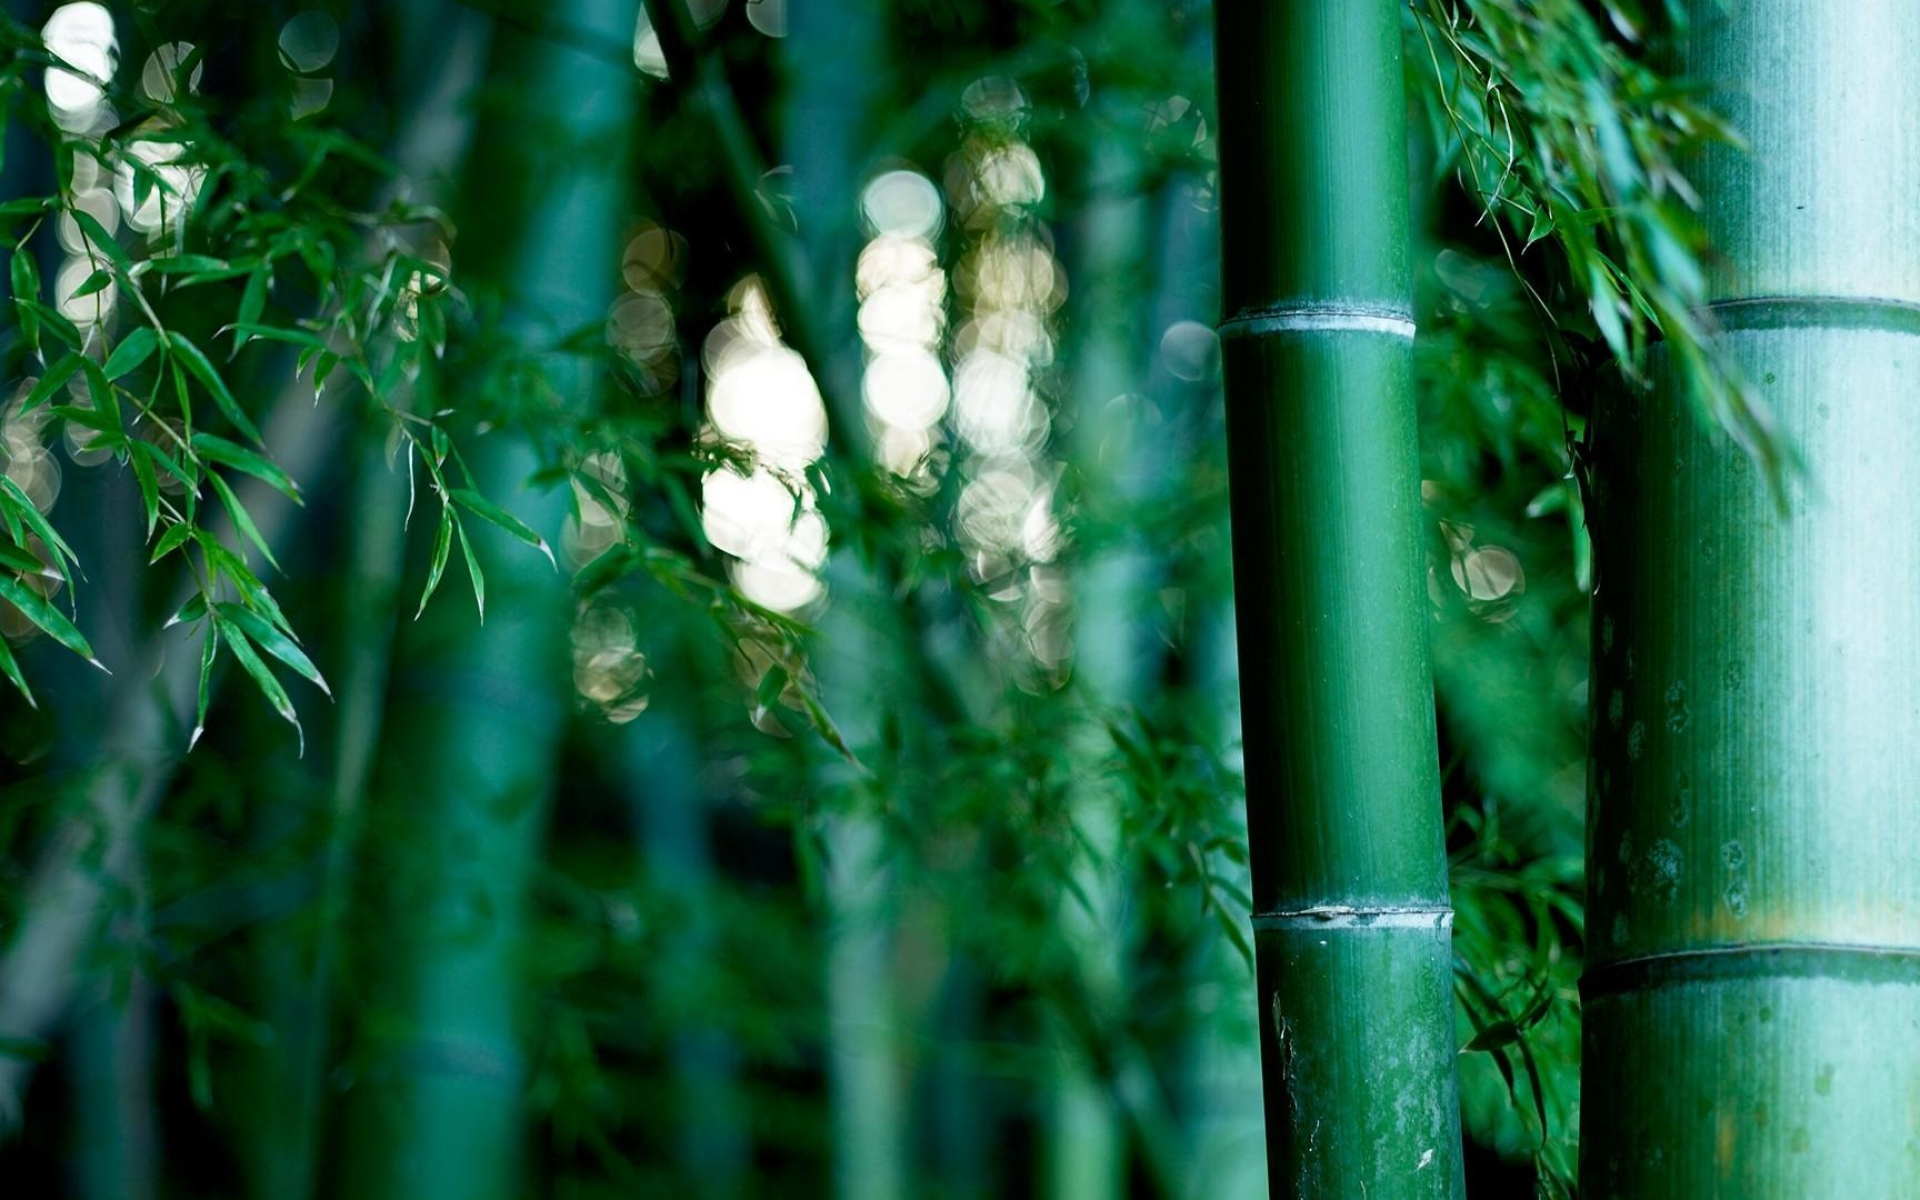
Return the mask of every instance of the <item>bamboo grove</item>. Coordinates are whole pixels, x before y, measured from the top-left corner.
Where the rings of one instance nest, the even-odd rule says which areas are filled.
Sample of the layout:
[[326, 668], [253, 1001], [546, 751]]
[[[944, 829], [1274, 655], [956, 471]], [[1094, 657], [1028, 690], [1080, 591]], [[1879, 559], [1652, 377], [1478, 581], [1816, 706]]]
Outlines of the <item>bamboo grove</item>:
[[1907, 191], [1920, 21], [1900, 0], [617, 0], [5, 1], [0, 48], [0, 1191], [39, 1196], [956, 1197], [1904, 1196], [1916, 1190], [1907, 727], [1917, 705], [1901, 403], [1914, 311]]

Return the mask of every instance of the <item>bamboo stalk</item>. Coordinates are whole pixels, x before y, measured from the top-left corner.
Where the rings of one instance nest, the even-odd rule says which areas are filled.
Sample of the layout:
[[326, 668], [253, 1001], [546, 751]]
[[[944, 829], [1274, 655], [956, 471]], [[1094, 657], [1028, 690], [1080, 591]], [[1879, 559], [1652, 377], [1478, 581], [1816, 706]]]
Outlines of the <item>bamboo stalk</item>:
[[[449, 595], [400, 638], [375, 786], [387, 837], [367, 853], [383, 852], [386, 884], [372, 919], [378, 929], [367, 1041], [349, 1125], [347, 1194], [367, 1198], [440, 1194], [478, 1199], [521, 1195], [522, 1106], [527, 1074], [520, 1027], [522, 942], [529, 891], [537, 868], [565, 709], [565, 628], [572, 609], [565, 577], [522, 548], [475, 529], [474, 548], [487, 576], [486, 623]], [[495, 37], [498, 76], [511, 81], [519, 106], [493, 125], [483, 116], [468, 174], [468, 275], [509, 288], [517, 321], [532, 343], [554, 341], [605, 317], [617, 271], [636, 80], [633, 68], [565, 42]], [[526, 438], [486, 438], [467, 453], [481, 492], [502, 498], [550, 542], [556, 542], [567, 502], [564, 490], [534, 497], [521, 489], [540, 461]], [[564, 0], [550, 15], [563, 26], [605, 37], [631, 34], [638, 12], [636, 0]], [[558, 357], [543, 365], [559, 395], [577, 400], [595, 388], [596, 362]]]
[[1920, 185], [1920, 146], [1911, 134], [1920, 99], [1920, 11], [1907, 4], [1766, 0], [1729, 7], [1697, 2], [1681, 53], [1685, 76], [1717, 84], [1752, 152], [1712, 151], [1692, 174], [1716, 249], [1708, 291], [1724, 342], [1808, 468], [1778, 496], [1740, 447], [1685, 415], [1679, 371], [1657, 351], [1650, 394], [1613, 396], [1596, 412], [1592, 486], [1597, 575], [1593, 637], [1588, 926], [1581, 1175], [1587, 1194], [1668, 1197], [1906, 1196], [1920, 1193], [1920, 869], [1920, 811], [1911, 792], [1920, 760], [1920, 609], [1912, 601], [1920, 560], [1913, 499], [1920, 482], [1920, 435], [1909, 400], [1920, 357], [1920, 223], [1908, 199]]
[[[1151, 591], [1155, 565], [1136, 540], [1117, 537], [1087, 558], [1073, 578], [1077, 604], [1074, 673], [1089, 707], [1068, 752], [1081, 762], [1071, 803], [1082, 841], [1061, 906], [1060, 924], [1074, 948], [1081, 987], [1097, 1012], [1111, 1012], [1122, 1003], [1127, 965], [1122, 839], [1113, 782], [1098, 771], [1099, 758], [1111, 744], [1102, 721], [1110, 710], [1133, 703], [1144, 678], [1147, 658], [1140, 623], [1143, 596]], [[1077, 415], [1071, 447], [1091, 510], [1116, 517], [1139, 506], [1146, 465], [1140, 381], [1144, 375], [1142, 315], [1152, 300], [1141, 261], [1148, 239], [1147, 207], [1133, 150], [1110, 133], [1093, 149], [1087, 182], [1088, 200], [1074, 229], [1072, 267], [1080, 328], [1072, 394]], [[1122, 1193], [1128, 1142], [1109, 1087], [1086, 1048], [1075, 1045], [1067, 1029], [1059, 1077], [1052, 1081], [1047, 1193], [1062, 1200], [1102, 1200]], [[1136, 17], [1138, 5], [1122, 5], [1109, 21]]]
[[[364, 820], [363, 806], [385, 715], [387, 686], [400, 610], [406, 552], [407, 474], [389, 455], [388, 426], [377, 421], [349, 440], [352, 525], [346, 532], [346, 571], [355, 584], [341, 598], [329, 807], [321, 820], [321, 848], [301, 881], [313, 889], [318, 914], [311, 940], [290, 935], [286, 926], [269, 924], [256, 932], [256, 985], [261, 1015], [273, 1032], [272, 1043], [256, 1053], [251, 1064], [255, 1094], [271, 1102], [260, 1105], [243, 1160], [251, 1195], [282, 1200], [308, 1200], [318, 1189], [330, 1099], [327, 1081], [336, 1048], [334, 1004]], [[457, 168], [473, 126], [465, 107], [484, 68], [487, 21], [445, 0], [415, 0], [398, 14], [393, 69], [409, 87], [406, 115], [396, 135], [395, 165], [416, 200], [433, 199], [434, 183]], [[431, 363], [399, 402], [415, 412], [430, 410], [439, 371]], [[415, 76], [408, 73], [428, 60], [432, 68]]]
[[1411, 350], [1407, 137], [1398, 7], [1389, 0], [1223, 0], [1216, 9], [1222, 176], [1224, 350], [1249, 821], [1271, 1186], [1274, 1196], [1452, 1197], [1463, 1190], [1451, 996], [1450, 925], [1426, 621]]

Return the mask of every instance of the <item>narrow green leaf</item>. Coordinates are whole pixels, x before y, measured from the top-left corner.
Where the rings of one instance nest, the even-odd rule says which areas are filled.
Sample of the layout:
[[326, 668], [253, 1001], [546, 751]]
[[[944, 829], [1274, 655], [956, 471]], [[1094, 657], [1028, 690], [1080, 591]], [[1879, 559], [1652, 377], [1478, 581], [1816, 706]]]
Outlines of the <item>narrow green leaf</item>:
[[200, 455], [236, 469], [260, 479], [298, 503], [303, 503], [298, 487], [281, 467], [259, 454], [224, 438], [199, 431], [192, 436], [189, 444]]
[[[238, 326], [257, 325], [265, 305], [269, 283], [271, 277], [269, 268], [262, 266], [251, 273], [236, 314]], [[246, 341], [246, 335], [242, 333], [236, 339], [236, 349]]]
[[296, 710], [284, 688], [257, 654], [243, 632], [231, 622], [226, 621], [216, 614], [215, 620], [226, 640], [235, 659], [252, 678], [279, 716], [293, 725], [299, 738], [300, 756], [304, 757], [304, 733]]
[[283, 328], [244, 321], [225, 326], [220, 332], [234, 332], [244, 339], [258, 339], [282, 342], [300, 346], [317, 351], [326, 349], [326, 344], [319, 336], [304, 330]]
[[21, 412], [30, 412], [46, 402], [59, 391], [80, 368], [83, 357], [77, 352], [72, 352], [57, 360], [45, 373], [28, 394], [21, 408]]
[[20, 311], [23, 330], [30, 327], [36, 331], [30, 340], [30, 344], [37, 353], [42, 350], [37, 331], [44, 330], [53, 334], [56, 340], [71, 350], [79, 352], [85, 341], [73, 322], [49, 305], [32, 300], [16, 300], [16, 306]]
[[160, 514], [158, 484], [152, 461], [148, 455], [142, 452], [143, 443], [137, 443], [130, 448], [129, 459], [141, 497], [146, 521], [145, 539], [151, 540]]
[[61, 537], [22, 489], [9, 477], [0, 474], [0, 503], [4, 503], [49, 549], [55, 566], [69, 589], [73, 588], [73, 578], [68, 567], [69, 563], [77, 562], [77, 557], [69, 544]]
[[78, 299], [96, 294], [112, 284], [113, 280], [112, 273], [102, 269], [94, 272], [78, 287], [71, 294], [70, 298]]
[[331, 698], [330, 689], [318, 669], [294, 641], [259, 615], [241, 605], [230, 602], [220, 602], [215, 607], [218, 615], [239, 628], [262, 650], [294, 670]]
[[88, 357], [82, 357], [82, 372], [86, 376], [89, 394], [93, 402], [94, 409], [110, 422], [114, 433], [124, 433], [118, 396], [111, 382], [107, 380], [100, 364]]
[[188, 750], [189, 754], [200, 739], [205, 729], [211, 689], [210, 685], [212, 669], [217, 655], [219, 633], [217, 625], [210, 622], [204, 630], [201, 661], [197, 692], [196, 723], [190, 735]]
[[509, 533], [517, 539], [540, 550], [557, 569], [557, 564], [552, 551], [542, 537], [520, 520], [474, 491], [467, 489], [452, 489], [449, 494], [456, 503]]
[[0, 673], [4, 673], [27, 701], [31, 707], [37, 709], [37, 702], [30, 690], [7, 641], [4, 636], [0, 636]]
[[208, 471], [207, 476], [237, 528], [263, 555], [268, 563], [278, 570], [279, 564], [266, 540], [260, 532], [251, 515], [240, 502], [229, 486], [216, 472]]
[[170, 628], [176, 625], [195, 622], [205, 616], [209, 608], [205, 593], [197, 593], [188, 600], [168, 619], [163, 628]]
[[770, 712], [775, 708], [789, 681], [789, 672], [778, 663], [769, 666], [758, 685], [755, 698], [756, 705], [760, 710]]
[[150, 558], [150, 563], [156, 563], [186, 542], [192, 535], [194, 531], [192, 526], [186, 522], [182, 521], [170, 525], [161, 535]]
[[443, 502], [428, 578], [416, 614], [418, 620], [441, 579], [449, 556], [454, 521], [451, 507]]
[[214, 398], [216, 405], [234, 426], [256, 444], [262, 443], [261, 436], [251, 420], [242, 410], [213, 365], [199, 348], [182, 334], [170, 333], [168, 339], [169, 346], [177, 354], [187, 370], [195, 376]]
[[72, 424], [96, 431], [109, 436], [98, 439], [88, 439], [88, 444], [97, 447], [116, 445], [126, 440], [112, 415], [95, 408], [72, 405], [57, 405], [50, 408], [49, 412]]
[[183, 274], [201, 272], [219, 272], [228, 270], [231, 266], [226, 261], [204, 255], [184, 254], [148, 260], [146, 269], [156, 274]]
[[112, 262], [123, 270], [130, 268], [132, 264], [126, 252], [92, 215], [76, 206], [68, 210], [88, 242]]
[[64, 646], [103, 671], [108, 670], [97, 658], [88, 642], [67, 617], [43, 595], [17, 578], [0, 575], [0, 596], [11, 602], [35, 625]]
[[30, 551], [13, 543], [0, 540], [0, 566], [27, 575], [47, 575], [47, 565]]
[[108, 380], [118, 380], [142, 365], [158, 346], [159, 340], [155, 331], [149, 326], [140, 326], [121, 339], [107, 359], [103, 371]]
[[484, 626], [485, 614], [485, 586], [483, 573], [464, 528], [464, 524], [456, 519], [455, 529], [472, 585], [480, 622]]

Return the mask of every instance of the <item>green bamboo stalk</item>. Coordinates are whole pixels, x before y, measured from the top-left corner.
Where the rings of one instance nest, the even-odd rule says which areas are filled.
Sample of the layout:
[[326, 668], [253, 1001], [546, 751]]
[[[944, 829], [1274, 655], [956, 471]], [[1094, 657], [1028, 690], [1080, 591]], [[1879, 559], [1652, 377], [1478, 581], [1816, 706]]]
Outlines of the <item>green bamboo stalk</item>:
[[[528, 891], [537, 866], [565, 706], [565, 628], [571, 609], [566, 580], [544, 561], [475, 524], [474, 547], [487, 576], [487, 622], [447, 595], [401, 638], [375, 787], [391, 819], [387, 878], [397, 889], [378, 901], [373, 1008], [351, 1119], [345, 1193], [360, 1198], [440, 1194], [480, 1199], [521, 1195], [522, 1098], [527, 1074], [519, 1023], [522, 936]], [[604, 318], [617, 272], [636, 81], [632, 66], [573, 41], [504, 34], [495, 37], [499, 79], [512, 81], [515, 106], [487, 110], [468, 175], [467, 277], [504, 284], [529, 341], [549, 343]], [[527, 441], [496, 435], [468, 452], [480, 490], [501, 498], [550, 542], [556, 542], [567, 497], [522, 490], [539, 461]], [[563, 0], [549, 14], [558, 25], [606, 39], [630, 36], [638, 14], [636, 0]], [[591, 361], [560, 358], [547, 366], [555, 391], [574, 400], [591, 393], [597, 368]]]
[[1427, 633], [1411, 352], [1407, 138], [1399, 7], [1390, 0], [1225, 0], [1216, 7], [1222, 180], [1224, 349], [1249, 822], [1271, 1187], [1275, 1196], [1451, 1197], [1463, 1191], [1451, 995], [1450, 922]]
[[[783, 58], [789, 98], [782, 144], [792, 166], [800, 239], [784, 272], [788, 290], [810, 281], [797, 339], [812, 346], [810, 363], [836, 420], [835, 438], [862, 474], [869, 459], [859, 397], [862, 366], [853, 275], [861, 240], [857, 199], [870, 152], [871, 122], [877, 108], [885, 29], [884, 11], [869, 0], [811, 0], [792, 7]], [[825, 1043], [832, 1133], [834, 1194], [842, 1200], [891, 1200], [908, 1194], [910, 1121], [894, 949], [895, 929], [885, 828], [868, 812], [828, 816], [824, 832], [829, 862], [824, 881], [827, 923]], [[883, 717], [898, 694], [900, 656], [908, 652], [899, 612], [874, 572], [855, 552], [851, 529], [833, 531], [841, 546], [829, 564], [830, 609], [823, 619], [815, 653], [823, 698], [856, 753], [872, 753], [880, 746]], [[834, 760], [820, 769], [821, 787], [838, 793], [862, 787], [858, 776], [847, 764]]]
[[[1141, 285], [1148, 226], [1135, 151], [1110, 133], [1093, 148], [1087, 185], [1088, 199], [1076, 223], [1073, 268], [1080, 342], [1075, 358], [1073, 398], [1077, 415], [1070, 445], [1089, 509], [1116, 523], [1139, 503], [1143, 410], [1150, 402], [1138, 393], [1144, 365], [1142, 319], [1151, 292]], [[1091, 554], [1076, 573], [1075, 676], [1089, 709], [1069, 752], [1082, 762], [1071, 804], [1083, 841], [1061, 909], [1062, 929], [1074, 944], [1082, 986], [1097, 1011], [1110, 1012], [1122, 1002], [1126, 966], [1121, 839], [1113, 783], [1096, 769], [1099, 757], [1111, 744], [1102, 721], [1114, 708], [1132, 703], [1146, 673], [1139, 618], [1154, 566], [1142, 547], [1110, 533], [1111, 541]], [[1050, 1138], [1047, 1145], [1048, 1194], [1061, 1200], [1101, 1200], [1123, 1193], [1126, 1138], [1109, 1090], [1087, 1051], [1066, 1032], [1063, 1064], [1053, 1086]], [[1122, 5], [1110, 22], [1136, 16], [1139, 5]]]
[[1692, 173], [1717, 256], [1707, 292], [1725, 344], [1807, 469], [1780, 494], [1741, 448], [1685, 414], [1680, 370], [1656, 351], [1650, 393], [1611, 397], [1596, 412], [1591, 485], [1598, 585], [1594, 608], [1588, 893], [1590, 968], [1585, 978], [1582, 1185], [1589, 1196], [1766, 1198], [1920, 1195], [1920, 869], [1920, 811], [1911, 793], [1920, 758], [1920, 610], [1912, 601], [1920, 560], [1913, 499], [1920, 480], [1920, 435], [1908, 403], [1920, 358], [1920, 222], [1907, 198], [1920, 186], [1920, 146], [1911, 134], [1920, 102], [1920, 11], [1910, 4], [1759, 0], [1729, 6], [1700, 1], [1680, 51], [1684, 76], [1722, 86], [1726, 113], [1752, 149], [1710, 151]]
[[[689, 655], [657, 667], [662, 678], [677, 680], [675, 689], [660, 688], [644, 714], [617, 735], [647, 876], [655, 886], [669, 890], [691, 902], [690, 916], [675, 933], [661, 968], [672, 971], [695, 970], [713, 952], [719, 929], [704, 900], [726, 884], [716, 873], [708, 827], [709, 789], [703, 781], [696, 663]], [[672, 1031], [669, 1053], [675, 1097], [672, 1137], [675, 1167], [685, 1181], [699, 1180], [701, 1194], [717, 1200], [734, 1200], [748, 1192], [753, 1148], [737, 1048], [722, 1029], [694, 1022]]]
[[[377, 422], [359, 429], [348, 447], [353, 461], [346, 569], [353, 584], [341, 597], [329, 806], [321, 821], [320, 851], [301, 879], [316, 892], [312, 937], [296, 937], [279, 924], [257, 930], [255, 956], [260, 1013], [273, 1035], [249, 1065], [257, 1103], [242, 1155], [251, 1195], [279, 1200], [307, 1200], [317, 1192], [329, 1107], [327, 1081], [334, 1052], [334, 996], [350, 907], [366, 790], [380, 739], [405, 566], [408, 481], [404, 466], [391, 459], [387, 423]], [[407, 98], [395, 145], [395, 163], [413, 201], [436, 200], [433, 184], [456, 169], [473, 126], [464, 108], [484, 66], [487, 25], [484, 18], [444, 0], [414, 0], [398, 13], [392, 68]], [[415, 411], [431, 410], [437, 372], [430, 364], [401, 401]]]

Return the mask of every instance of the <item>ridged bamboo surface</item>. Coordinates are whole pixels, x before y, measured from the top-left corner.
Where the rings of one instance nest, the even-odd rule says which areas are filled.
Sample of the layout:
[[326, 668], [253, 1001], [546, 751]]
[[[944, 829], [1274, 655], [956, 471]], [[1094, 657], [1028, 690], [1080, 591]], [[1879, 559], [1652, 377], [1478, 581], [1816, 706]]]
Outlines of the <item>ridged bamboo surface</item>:
[[1909, 1197], [1920, 1195], [1920, 599], [1920, 423], [1920, 26], [1920, 6], [1900, 0], [1748, 0], [1726, 7], [1701, 0], [1683, 53], [1685, 74], [1722, 89], [1723, 106], [1752, 149], [1709, 154], [1692, 172], [1718, 254], [1709, 279], [1724, 340], [1805, 466], [1780, 495], [1739, 446], [1689, 413], [1677, 372], [1656, 356], [1651, 390], [1605, 401], [1596, 416], [1592, 514], [1598, 574], [1594, 607], [1585, 1059], [1582, 1110], [1582, 1193], [1591, 1197]]

